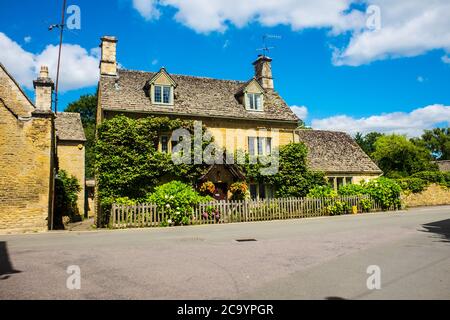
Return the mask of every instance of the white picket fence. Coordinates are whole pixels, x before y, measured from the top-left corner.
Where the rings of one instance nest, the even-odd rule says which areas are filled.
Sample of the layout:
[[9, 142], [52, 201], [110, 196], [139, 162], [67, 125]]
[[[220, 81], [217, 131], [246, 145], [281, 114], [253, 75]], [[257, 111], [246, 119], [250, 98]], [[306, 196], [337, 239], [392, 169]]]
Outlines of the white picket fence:
[[[277, 220], [306, 218], [310, 217], [327, 216], [332, 214], [330, 208], [339, 202], [346, 204], [347, 209], [346, 213], [363, 212], [361, 201], [364, 199], [371, 200], [371, 208], [367, 211], [380, 211], [381, 208], [379, 204], [368, 196], [341, 196], [334, 198], [283, 198], [260, 200], [226, 201], [217, 201], [199, 204], [193, 207], [193, 212], [189, 216], [189, 224], [193, 225], [208, 224], [217, 224]], [[162, 208], [158, 208], [155, 204], [147, 203], [134, 205], [127, 205], [115, 204], [112, 206], [109, 224], [110, 228], [122, 228], [155, 227], [166, 225], [170, 215]]]

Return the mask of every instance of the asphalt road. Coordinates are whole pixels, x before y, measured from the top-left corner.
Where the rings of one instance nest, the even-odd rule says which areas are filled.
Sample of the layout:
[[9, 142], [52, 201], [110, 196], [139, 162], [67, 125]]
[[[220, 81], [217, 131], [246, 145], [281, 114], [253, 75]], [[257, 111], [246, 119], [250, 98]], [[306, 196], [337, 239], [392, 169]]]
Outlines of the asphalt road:
[[[386, 213], [253, 223], [156, 229], [80, 232], [65, 232], [23, 235], [0, 236], [0, 299], [236, 299], [450, 299], [450, 207], [441, 207], [415, 209], [407, 212]], [[67, 268], [72, 265], [79, 266], [81, 273], [81, 290], [67, 290]], [[367, 269], [372, 264], [380, 267], [381, 290], [367, 289]], [[236, 242], [240, 239], [256, 239], [251, 242]]]

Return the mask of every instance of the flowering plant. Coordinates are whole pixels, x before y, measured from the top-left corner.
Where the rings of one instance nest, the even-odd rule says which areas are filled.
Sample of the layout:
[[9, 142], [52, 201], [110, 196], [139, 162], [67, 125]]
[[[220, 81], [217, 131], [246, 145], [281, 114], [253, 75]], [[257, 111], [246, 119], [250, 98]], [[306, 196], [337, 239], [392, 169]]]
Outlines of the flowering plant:
[[232, 194], [232, 199], [235, 200], [244, 200], [246, 197], [248, 190], [248, 185], [244, 182], [235, 182], [237, 183], [233, 183], [230, 187], [229, 190]]
[[202, 194], [213, 195], [215, 192], [216, 188], [213, 182], [209, 181], [205, 181], [200, 187], [200, 191]]

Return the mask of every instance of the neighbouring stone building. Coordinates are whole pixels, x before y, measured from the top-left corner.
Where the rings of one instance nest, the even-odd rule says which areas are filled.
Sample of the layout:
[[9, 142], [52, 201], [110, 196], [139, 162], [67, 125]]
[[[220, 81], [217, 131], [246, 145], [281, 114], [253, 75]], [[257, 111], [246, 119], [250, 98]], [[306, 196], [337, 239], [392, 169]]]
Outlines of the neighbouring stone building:
[[[272, 59], [261, 55], [253, 62], [254, 74], [248, 81], [239, 81], [171, 74], [164, 68], [154, 72], [127, 70], [117, 68], [116, 53], [117, 41], [116, 37], [106, 36], [101, 39], [100, 79], [98, 89], [97, 124], [121, 114], [131, 117], [164, 116], [175, 118], [201, 121], [213, 135], [216, 143], [230, 151], [230, 140], [231, 148], [244, 150], [255, 156], [269, 154], [273, 148], [293, 142], [304, 141], [310, 149], [310, 166], [316, 170], [323, 170], [338, 185], [378, 177], [383, 173], [348, 135], [341, 133], [331, 133], [319, 131], [306, 131], [298, 129], [299, 120], [279, 94], [275, 91], [272, 73]], [[225, 166], [219, 169], [216, 165], [208, 175], [208, 179], [226, 189], [234, 180], [239, 178], [239, 173]], [[270, 186], [259, 184], [250, 184], [252, 197], [263, 198], [274, 194]], [[161, 135], [158, 148], [163, 152], [171, 152], [172, 145], [169, 133]], [[227, 194], [225, 189], [222, 194]]]
[[[38, 78], [33, 82], [36, 100], [34, 105], [2, 64], [0, 62], [0, 232], [37, 231], [44, 231], [52, 227], [53, 217], [54, 189], [54, 180], [57, 169], [63, 169], [74, 175], [79, 179], [80, 185], [84, 186], [84, 143], [85, 139], [80, 119], [78, 114], [59, 113], [55, 116], [51, 109], [54, 83], [49, 76], [47, 67], [42, 67]], [[80, 213], [84, 215], [84, 189], [79, 196], [79, 203]]]
[[47, 69], [43, 68], [39, 77], [34, 83], [36, 91], [36, 105], [33, 104], [0, 62], [0, 230], [19, 231], [45, 231], [51, 223], [53, 196], [53, 171], [55, 164], [54, 115], [50, 108], [51, 104], [51, 95], [47, 96], [54, 85], [49, 78]]
[[328, 179], [337, 190], [341, 185], [352, 184], [357, 184], [363, 181], [367, 181], [378, 177], [383, 173], [378, 167], [370, 158], [359, 146], [352, 137], [343, 132], [339, 132], [319, 130], [305, 130], [296, 131], [299, 137], [299, 141], [303, 142], [308, 147], [308, 161], [312, 170], [324, 172]]
[[57, 151], [58, 167], [64, 170], [69, 174], [76, 177], [80, 184], [81, 190], [78, 196], [78, 212], [80, 216], [86, 216], [87, 213], [85, 209], [86, 208], [85, 187], [85, 145], [86, 139], [81, 120], [80, 114], [78, 113], [61, 112], [57, 114], [55, 121], [57, 144]]
[[450, 172], [450, 160], [440, 160], [435, 162], [437, 165], [440, 171], [445, 172]]

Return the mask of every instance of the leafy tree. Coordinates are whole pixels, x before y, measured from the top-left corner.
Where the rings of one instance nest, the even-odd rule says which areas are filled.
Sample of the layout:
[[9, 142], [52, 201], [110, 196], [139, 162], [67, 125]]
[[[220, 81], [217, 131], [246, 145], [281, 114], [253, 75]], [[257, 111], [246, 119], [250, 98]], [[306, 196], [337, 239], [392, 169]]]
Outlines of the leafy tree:
[[73, 102], [68, 105], [65, 111], [70, 112], [80, 113], [80, 115], [84, 130], [86, 138], [85, 151], [85, 155], [86, 177], [91, 178], [94, 176], [94, 164], [95, 126], [96, 118], [97, 96], [95, 93], [90, 95], [85, 95], [81, 96], [78, 100]]
[[372, 154], [375, 150], [375, 143], [378, 138], [383, 136], [383, 134], [381, 133], [375, 132], [371, 132], [365, 135], [362, 135], [364, 134], [358, 132], [355, 136], [355, 140], [357, 143], [361, 148], [367, 155], [371, 156]]
[[435, 165], [431, 163], [432, 158], [428, 150], [413, 143], [404, 136], [393, 134], [379, 137], [375, 143], [375, 150], [372, 154], [372, 157], [387, 176], [397, 178], [409, 176], [417, 172], [437, 169]]
[[78, 100], [73, 102], [68, 105], [65, 111], [68, 112], [80, 113], [81, 119], [84, 127], [90, 124], [95, 124], [96, 118], [97, 98], [97, 94], [89, 94], [87, 95], [82, 95]]
[[436, 128], [432, 130], [425, 130], [423, 135], [419, 138], [413, 139], [413, 142], [417, 145], [428, 149], [435, 159], [440, 160], [450, 160], [450, 128]]

